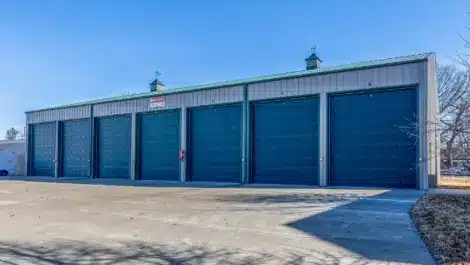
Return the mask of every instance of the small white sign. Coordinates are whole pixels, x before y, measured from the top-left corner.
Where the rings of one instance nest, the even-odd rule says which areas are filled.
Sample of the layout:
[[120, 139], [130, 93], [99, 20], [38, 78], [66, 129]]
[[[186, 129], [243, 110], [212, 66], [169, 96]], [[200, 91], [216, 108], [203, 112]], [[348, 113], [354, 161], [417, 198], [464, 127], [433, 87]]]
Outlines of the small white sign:
[[160, 108], [165, 107], [165, 98], [163, 97], [153, 97], [149, 99], [149, 107], [152, 108]]

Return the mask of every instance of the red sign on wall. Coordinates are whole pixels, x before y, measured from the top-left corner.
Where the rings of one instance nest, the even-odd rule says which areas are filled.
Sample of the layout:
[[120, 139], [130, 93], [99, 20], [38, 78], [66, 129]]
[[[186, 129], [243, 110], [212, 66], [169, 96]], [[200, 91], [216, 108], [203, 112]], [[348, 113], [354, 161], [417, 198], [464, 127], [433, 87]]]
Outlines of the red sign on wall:
[[149, 107], [152, 108], [160, 108], [165, 107], [165, 98], [163, 97], [153, 97], [149, 99]]

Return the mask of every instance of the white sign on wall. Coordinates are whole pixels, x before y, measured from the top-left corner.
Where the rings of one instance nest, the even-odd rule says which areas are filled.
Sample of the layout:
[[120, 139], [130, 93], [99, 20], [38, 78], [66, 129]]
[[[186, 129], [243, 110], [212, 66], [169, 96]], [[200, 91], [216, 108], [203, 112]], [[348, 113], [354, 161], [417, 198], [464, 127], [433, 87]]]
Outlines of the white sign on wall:
[[149, 99], [149, 107], [152, 108], [160, 108], [165, 107], [165, 98], [163, 97], [153, 97]]

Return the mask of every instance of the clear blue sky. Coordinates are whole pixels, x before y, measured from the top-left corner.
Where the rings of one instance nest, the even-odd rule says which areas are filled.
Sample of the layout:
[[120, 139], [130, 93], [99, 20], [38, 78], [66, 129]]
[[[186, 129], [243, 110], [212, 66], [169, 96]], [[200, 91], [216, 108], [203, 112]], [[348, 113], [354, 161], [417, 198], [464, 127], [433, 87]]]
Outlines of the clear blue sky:
[[8, 126], [23, 128], [25, 121], [24, 111], [96, 98], [118, 95], [127, 92], [145, 92], [155, 70], [162, 72], [162, 80], [168, 88], [303, 69], [304, 61], [311, 46], [317, 43], [324, 65], [335, 65], [358, 61], [432, 51], [437, 52], [439, 60], [448, 62], [463, 45], [458, 33], [466, 34], [465, 25], [470, 25], [468, 0], [397, 0], [393, 1], [371, 0], [304, 0], [282, 1], [263, 0], [217, 1], [211, 0], [189, 1], [164, 0], [156, 1], [90, 1], [29, 1], [1, 0], [0, 5], [0, 97], [3, 110], [0, 122], [0, 139]]

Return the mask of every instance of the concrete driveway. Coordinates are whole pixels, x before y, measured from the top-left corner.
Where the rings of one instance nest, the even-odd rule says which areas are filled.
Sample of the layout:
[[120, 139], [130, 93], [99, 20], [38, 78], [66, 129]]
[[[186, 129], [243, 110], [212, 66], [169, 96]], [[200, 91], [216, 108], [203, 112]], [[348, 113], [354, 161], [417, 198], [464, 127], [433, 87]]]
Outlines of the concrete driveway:
[[129, 181], [69, 180], [56, 183], [5, 180], [0, 180], [0, 264], [352, 264], [433, 264], [431, 257], [413, 227], [407, 212], [421, 193], [416, 191], [396, 190], [318, 189], [220, 186], [179, 184], [161, 184], [147, 183], [149, 187], [125, 186], [134, 183]]

